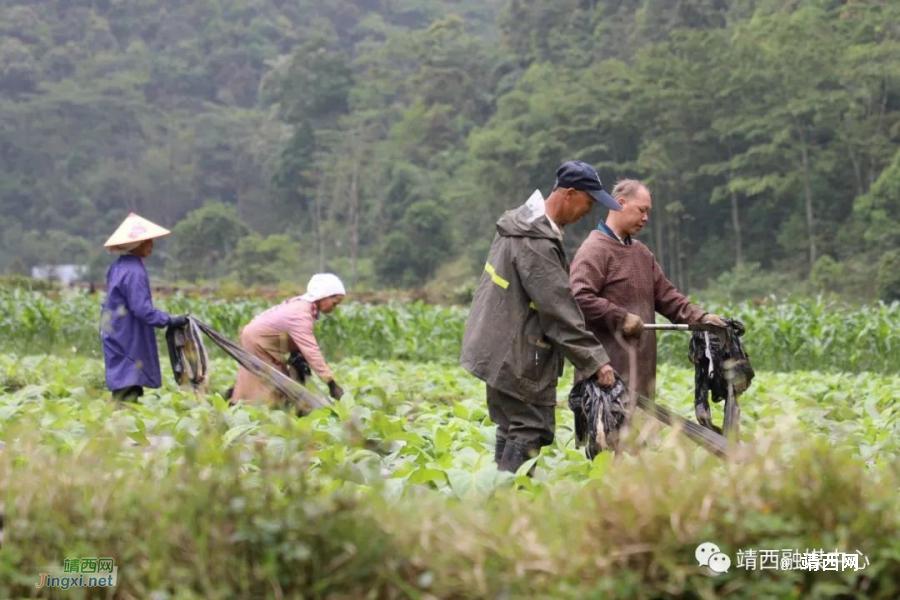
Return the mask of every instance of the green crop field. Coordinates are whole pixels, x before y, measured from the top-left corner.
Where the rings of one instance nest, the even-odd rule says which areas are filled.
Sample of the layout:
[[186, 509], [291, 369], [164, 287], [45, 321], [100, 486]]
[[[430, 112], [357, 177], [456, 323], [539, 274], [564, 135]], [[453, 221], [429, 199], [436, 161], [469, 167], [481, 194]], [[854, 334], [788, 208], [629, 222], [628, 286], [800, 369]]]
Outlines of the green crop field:
[[[804, 370], [896, 373], [900, 362], [900, 303], [882, 304], [851, 308], [817, 299], [799, 302], [727, 305], [706, 305], [710, 311], [743, 320], [749, 333], [746, 344], [755, 368], [781, 371]], [[356, 357], [456, 364], [468, 309], [457, 307], [439, 307], [420, 304], [366, 305], [349, 303], [316, 326], [321, 345], [330, 357]], [[21, 354], [60, 353], [99, 357], [98, 330], [102, 297], [68, 293], [60, 297], [22, 290], [0, 291], [0, 348]], [[175, 296], [158, 303], [172, 313], [190, 313], [234, 340], [240, 328], [270, 304], [259, 300], [198, 300]], [[688, 344], [681, 334], [663, 334], [660, 340], [660, 358], [672, 364], [685, 364]]]
[[[176, 388], [163, 355], [165, 387], [146, 396], [140, 406], [120, 408], [107, 400], [94, 320], [99, 304], [84, 298], [8, 294], [0, 344], [0, 483], [5, 516], [4, 542], [0, 557], [0, 598], [35, 596], [36, 565], [60, 564], [66, 556], [110, 556], [119, 567], [116, 598], [713, 598], [897, 597], [900, 592], [900, 417], [897, 334], [900, 309], [883, 305], [851, 310], [816, 302], [720, 310], [749, 324], [745, 341], [758, 372], [751, 388], [742, 398], [742, 438], [733, 462], [722, 462], [673, 431], [640, 417], [632, 451], [616, 459], [605, 453], [590, 463], [575, 446], [566, 396], [573, 377], [569, 368], [559, 385], [556, 442], [538, 458], [535, 477], [498, 473], [493, 463], [493, 428], [486, 415], [483, 386], [455, 365], [465, 309], [423, 306], [346, 306], [320, 324], [323, 342], [347, 394], [341, 402], [301, 419], [263, 407], [229, 407], [219, 395], [233, 380], [237, 365], [214, 352], [210, 392], [204, 396]], [[734, 559], [741, 548], [859, 551], [869, 560], [865, 569], [824, 572], [738, 569], [713, 578], [696, 564], [694, 548], [711, 540]], [[686, 359], [687, 336], [669, 332], [663, 341], [658, 400], [686, 417], [693, 417], [693, 373]], [[191, 311], [231, 337], [262, 305], [170, 299], [168, 308]], [[61, 597], [86, 597], [83, 590], [58, 591]]]

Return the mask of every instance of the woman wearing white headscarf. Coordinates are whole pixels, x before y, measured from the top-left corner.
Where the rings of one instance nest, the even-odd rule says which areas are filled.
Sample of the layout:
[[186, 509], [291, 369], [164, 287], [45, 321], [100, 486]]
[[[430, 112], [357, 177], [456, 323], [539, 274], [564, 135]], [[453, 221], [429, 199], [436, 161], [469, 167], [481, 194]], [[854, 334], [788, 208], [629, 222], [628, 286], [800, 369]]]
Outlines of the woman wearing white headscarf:
[[[319, 315], [331, 313], [344, 299], [346, 292], [342, 281], [334, 274], [316, 274], [310, 279], [306, 294], [292, 298], [259, 314], [240, 333], [240, 344], [244, 349], [288, 376], [285, 356], [291, 352], [300, 352], [312, 370], [328, 385], [331, 397], [339, 399], [343, 394], [324, 358], [314, 335], [314, 327]], [[237, 379], [231, 399], [232, 404], [242, 400], [263, 400], [273, 403], [278, 401], [278, 394], [266, 386], [262, 381], [241, 366], [238, 372]]]

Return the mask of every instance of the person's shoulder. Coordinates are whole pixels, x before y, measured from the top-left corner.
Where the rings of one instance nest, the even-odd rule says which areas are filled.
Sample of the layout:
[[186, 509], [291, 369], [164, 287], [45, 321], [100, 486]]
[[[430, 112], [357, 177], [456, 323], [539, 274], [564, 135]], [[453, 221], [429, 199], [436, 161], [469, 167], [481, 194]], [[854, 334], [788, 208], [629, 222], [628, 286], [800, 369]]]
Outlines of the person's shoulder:
[[512, 247], [515, 254], [521, 256], [522, 252], [516, 252], [514, 248], [526, 248], [531, 253], [547, 257], [558, 256], [564, 254], [563, 246], [560, 240], [543, 237], [523, 237], [512, 240]]
[[576, 257], [587, 255], [596, 255], [603, 252], [608, 247], [613, 247], [608, 243], [612, 241], [606, 234], [596, 229], [592, 230], [576, 252]]
[[277, 304], [270, 307], [266, 312], [272, 313], [277, 312], [295, 312], [299, 309], [305, 309], [309, 303], [301, 296], [295, 296], [283, 300]]
[[146, 275], [146, 270], [142, 260], [138, 257], [130, 254], [119, 257], [113, 264], [111, 268], [116, 270], [123, 274], [129, 274]]
[[654, 256], [650, 248], [645, 244], [639, 240], [632, 237], [632, 245], [635, 250], [642, 253], [646, 254], [650, 256]]
[[283, 302], [280, 308], [290, 317], [295, 318], [306, 319], [313, 316], [317, 313], [316, 303], [309, 300], [302, 296], [295, 296]]
[[595, 228], [588, 235], [583, 244], [589, 246], [598, 247], [607, 243], [613, 241], [607, 234]]
[[632, 238], [632, 256], [643, 262], [641, 263], [647, 265], [657, 262], [653, 251], [645, 244], [636, 239]]

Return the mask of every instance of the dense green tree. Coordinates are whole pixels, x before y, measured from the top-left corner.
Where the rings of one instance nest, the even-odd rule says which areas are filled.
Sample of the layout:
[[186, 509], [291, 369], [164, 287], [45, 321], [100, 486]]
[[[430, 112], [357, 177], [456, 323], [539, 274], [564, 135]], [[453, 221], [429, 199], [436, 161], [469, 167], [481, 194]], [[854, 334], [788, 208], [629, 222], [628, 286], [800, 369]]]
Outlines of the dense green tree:
[[864, 238], [873, 248], [900, 247], [900, 150], [898, 150], [891, 163], [880, 175], [868, 193], [858, 198], [854, 208], [859, 224], [864, 230]]
[[[679, 287], [689, 291], [711, 283], [729, 294], [807, 280], [817, 289], [872, 294], [882, 254], [899, 247], [900, 3], [851, 1], [599, 0], [333, 0], [115, 0], [64, 2], [0, 0], [0, 268], [22, 272], [39, 263], [79, 261], [99, 265], [110, 258], [96, 250], [130, 210], [187, 233], [169, 238], [149, 264], [158, 273], [191, 279], [233, 276], [261, 284], [338, 266], [350, 283], [369, 281], [376, 270], [389, 285], [422, 285], [444, 265], [477, 275], [499, 214], [523, 202], [535, 188], [549, 194], [557, 164], [571, 157], [593, 162], [608, 187], [621, 177], [639, 177], [652, 185], [654, 204], [650, 225], [641, 236]], [[567, 231], [566, 247], [573, 252], [602, 214], [600, 210]], [[218, 223], [229, 233], [218, 238], [197, 222]], [[279, 243], [303, 266], [296, 272], [277, 249]], [[737, 287], [722, 283], [735, 276], [752, 279]], [[52, 238], [59, 257], [36, 242]], [[253, 261], [270, 265], [255, 272]]]
[[172, 229], [171, 269], [178, 277], [188, 279], [211, 279], [225, 274], [223, 269], [240, 240], [248, 234], [248, 229], [239, 218], [233, 206], [216, 203], [207, 205], [192, 212]]
[[400, 229], [389, 234], [383, 240], [376, 265], [379, 276], [386, 282], [395, 285], [421, 285], [432, 275], [439, 264], [453, 253], [453, 238], [448, 226], [449, 211], [433, 201], [427, 200], [414, 203], [407, 210]]
[[877, 277], [877, 290], [879, 298], [886, 302], [900, 301], [900, 250], [891, 250], [884, 254], [880, 262]]
[[301, 264], [299, 245], [288, 236], [283, 234], [264, 237], [254, 234], [241, 238], [237, 245], [232, 258], [232, 267], [239, 281], [244, 285], [269, 284], [275, 284], [285, 280], [303, 270]]

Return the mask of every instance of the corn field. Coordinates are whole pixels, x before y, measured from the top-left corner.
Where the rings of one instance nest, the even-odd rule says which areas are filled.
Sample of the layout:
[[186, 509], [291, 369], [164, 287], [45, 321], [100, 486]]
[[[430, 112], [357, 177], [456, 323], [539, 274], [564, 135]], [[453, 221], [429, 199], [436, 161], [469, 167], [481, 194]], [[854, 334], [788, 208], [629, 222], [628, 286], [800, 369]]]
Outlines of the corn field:
[[[900, 303], [848, 307], [818, 299], [808, 301], [753, 303], [706, 307], [712, 312], [742, 320], [746, 326], [745, 345], [756, 368], [772, 371], [865, 371], [894, 373], [900, 363]], [[317, 327], [317, 336], [325, 352], [336, 358], [394, 359], [451, 364], [457, 362], [467, 308], [409, 304], [363, 305], [350, 303], [341, 306], [336, 313], [323, 317]], [[57, 297], [38, 292], [17, 290], [0, 293], [0, 350], [27, 354], [59, 352], [99, 357], [98, 330], [102, 297], [71, 293]], [[240, 328], [270, 305], [258, 300], [198, 300], [175, 296], [158, 301], [157, 306], [174, 314], [191, 313], [232, 339], [237, 339]], [[680, 332], [658, 333], [661, 361], [675, 365], [687, 364], [687, 337]]]

